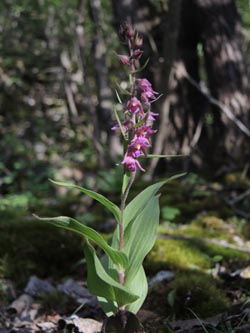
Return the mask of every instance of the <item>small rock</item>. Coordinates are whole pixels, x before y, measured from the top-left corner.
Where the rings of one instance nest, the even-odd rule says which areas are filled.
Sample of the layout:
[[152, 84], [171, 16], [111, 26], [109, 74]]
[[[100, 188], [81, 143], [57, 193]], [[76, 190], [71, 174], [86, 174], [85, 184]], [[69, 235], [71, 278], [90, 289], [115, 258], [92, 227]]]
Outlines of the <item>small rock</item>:
[[25, 292], [30, 295], [34, 297], [37, 297], [44, 293], [50, 293], [56, 291], [55, 287], [51, 285], [51, 283], [46, 280], [39, 279], [39, 278], [35, 276], [31, 276], [28, 282], [28, 283], [25, 288]]
[[171, 281], [174, 277], [174, 273], [170, 271], [165, 271], [161, 270], [163, 271], [159, 271], [154, 277], [149, 280], [149, 287], [151, 287], [163, 281]]
[[30, 295], [24, 294], [23, 294], [14, 301], [11, 304], [7, 309], [8, 313], [12, 314], [16, 314], [23, 318], [26, 317], [31, 306], [33, 301], [33, 299]]
[[75, 316], [70, 319], [60, 319], [58, 323], [58, 329], [62, 330], [67, 329], [73, 329], [78, 330], [79, 333], [97, 333], [101, 331], [102, 324], [99, 322], [95, 320], [88, 318], [80, 318], [76, 316]]
[[52, 322], [43, 322], [41, 323], [37, 323], [36, 326], [40, 329], [48, 333], [50, 332], [54, 332], [56, 328], [56, 325]]
[[58, 290], [64, 293], [70, 297], [75, 299], [79, 304], [87, 303], [93, 305], [94, 307], [97, 303], [97, 298], [92, 295], [91, 295], [87, 289], [81, 286], [73, 279], [69, 279], [64, 282], [65, 283], [57, 285], [57, 290]]

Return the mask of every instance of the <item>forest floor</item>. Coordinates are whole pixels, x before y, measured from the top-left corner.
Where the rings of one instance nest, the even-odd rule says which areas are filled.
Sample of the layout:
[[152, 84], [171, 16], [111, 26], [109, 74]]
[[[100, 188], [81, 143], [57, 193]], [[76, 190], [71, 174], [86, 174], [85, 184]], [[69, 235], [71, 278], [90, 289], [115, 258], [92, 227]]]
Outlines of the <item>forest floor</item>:
[[[163, 189], [161, 199], [161, 221], [155, 246], [147, 257], [144, 264], [149, 283], [149, 294], [138, 316], [148, 333], [161, 332], [189, 332], [193, 333], [206, 332], [230, 333], [235, 332], [250, 332], [250, 190], [250, 180], [240, 174], [229, 174], [221, 182], [208, 182], [195, 175], [190, 175], [183, 180], [175, 181]], [[67, 332], [75, 332], [90, 333], [99, 332], [105, 317], [95, 298], [89, 294], [86, 284], [86, 269], [82, 251], [82, 239], [70, 233], [33, 220], [32, 215], [35, 212], [42, 216], [75, 215], [100, 231], [108, 238], [115, 222], [93, 202], [81, 199], [74, 193], [58, 200], [51, 199], [33, 203], [22, 200], [18, 196], [5, 198], [1, 207], [0, 238], [0, 333]]]

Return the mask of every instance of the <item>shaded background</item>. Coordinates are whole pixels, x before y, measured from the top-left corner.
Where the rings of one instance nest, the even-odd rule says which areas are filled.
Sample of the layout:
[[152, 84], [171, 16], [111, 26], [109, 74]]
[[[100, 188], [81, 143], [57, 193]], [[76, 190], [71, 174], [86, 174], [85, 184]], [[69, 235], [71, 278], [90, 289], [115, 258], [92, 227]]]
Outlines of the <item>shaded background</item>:
[[[55, 187], [49, 183], [48, 178], [55, 178], [76, 183], [108, 194], [110, 198], [118, 202], [122, 170], [115, 165], [121, 161], [122, 150], [119, 137], [110, 129], [114, 122], [112, 108], [117, 102], [114, 92], [117, 82], [125, 83], [127, 77], [126, 68], [120, 64], [114, 52], [121, 53], [126, 51], [117, 33], [121, 21], [131, 21], [144, 36], [145, 52], [142, 59], [142, 65], [149, 57], [149, 64], [142, 75], [153, 81], [154, 88], [163, 95], [154, 105], [154, 111], [159, 112], [158, 131], [153, 148], [155, 154], [187, 154], [183, 159], [149, 160], [147, 167], [148, 178], [165, 177], [168, 173], [188, 171], [189, 175], [180, 191], [175, 185], [164, 203], [171, 208], [162, 218], [184, 224], [201, 211], [213, 213], [220, 208], [219, 217], [226, 218], [237, 215], [238, 225], [243, 225], [242, 217], [246, 226], [249, 219], [249, 195], [239, 209], [228, 211], [221, 198], [213, 195], [210, 201], [206, 185], [208, 180], [223, 181], [228, 185], [226, 195], [229, 201], [232, 192], [236, 197], [249, 188], [249, 158], [250, 116], [249, 112], [250, 28], [250, 9], [248, 0], [170, 0], [146, 1], [52, 0], [24, 1], [2, 0], [0, 5], [0, 212], [1, 217], [0, 232], [0, 276], [14, 279], [16, 285], [24, 286], [29, 275], [35, 273], [42, 277], [68, 275], [78, 270], [82, 246], [81, 241], [70, 234], [40, 225], [35, 226], [30, 215], [34, 212], [43, 216], [54, 215], [68, 215], [84, 218], [84, 222], [105, 231], [114, 225], [109, 216], [88, 199]], [[222, 190], [222, 184], [209, 188], [213, 191]], [[138, 182], [134, 191], [139, 190], [142, 183]], [[249, 235], [249, 226], [243, 233]], [[196, 185], [195, 194], [189, 195]]]
[[149, 64], [143, 74], [154, 82], [155, 89], [163, 95], [153, 109], [160, 113], [157, 136], [154, 145], [154, 152], [167, 154], [176, 153], [189, 154], [187, 158], [171, 161], [163, 160], [159, 163], [155, 160], [150, 161], [148, 168], [150, 174], [159, 173], [164, 174], [174, 168], [187, 170], [199, 170], [213, 177], [225, 172], [249, 167], [249, 42], [250, 12], [248, 0], [164, 1], [89, 1], [85, 0], [73, 1], [53, 0], [28, 1], [17, 5], [15, 1], [3, 0], [0, 5], [1, 52], [0, 89], [0, 139], [0, 179], [2, 195], [19, 192], [28, 192], [36, 196], [45, 194], [48, 189], [46, 179], [59, 173], [58, 178], [65, 179], [69, 178], [82, 182], [85, 174], [106, 170], [120, 161], [121, 149], [118, 138], [110, 129], [113, 123], [114, 90], [117, 81], [126, 80], [126, 70], [115, 57], [114, 52], [125, 52], [117, 34], [119, 23], [130, 20], [144, 36], [145, 50], [142, 62], [150, 58]]

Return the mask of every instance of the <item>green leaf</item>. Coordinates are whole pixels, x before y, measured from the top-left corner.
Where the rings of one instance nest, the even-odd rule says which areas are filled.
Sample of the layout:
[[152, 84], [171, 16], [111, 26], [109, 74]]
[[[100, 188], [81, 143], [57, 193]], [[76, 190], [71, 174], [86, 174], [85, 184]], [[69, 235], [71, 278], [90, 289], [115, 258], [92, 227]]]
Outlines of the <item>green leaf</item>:
[[149, 58], [145, 61], [144, 65], [137, 70], [133, 71], [132, 74], [136, 74], [141, 72], [145, 69], [149, 62], [150, 58]]
[[33, 215], [40, 220], [42, 220], [52, 224], [58, 227], [64, 228], [64, 229], [72, 231], [79, 234], [84, 237], [92, 241], [98, 245], [108, 256], [112, 261], [114, 265], [124, 270], [128, 263], [127, 256], [123, 253], [110, 247], [100, 234], [93, 229], [84, 225], [78, 221], [72, 218], [64, 216], [54, 217], [40, 217]]
[[85, 194], [99, 202], [104, 206], [113, 214], [117, 221], [117, 222], [121, 222], [121, 212], [119, 207], [102, 195], [98, 193], [84, 188], [73, 184], [69, 184], [64, 182], [55, 181], [50, 179], [51, 182], [57, 185], [62, 186], [68, 187], [72, 188], [77, 189], [81, 192], [85, 193]]
[[125, 133], [121, 122], [115, 106], [113, 107], [115, 108], [113, 108], [115, 116], [121, 132], [123, 136], [124, 139], [127, 140], [126, 134]]
[[161, 187], [170, 181], [181, 177], [185, 175], [185, 173], [175, 175], [167, 179], [149, 186], [143, 191], [134, 198], [127, 206], [124, 212], [124, 223], [125, 227], [133, 220], [135, 219], [138, 214], [140, 214], [140, 213], [147, 204], [150, 199], [151, 198], [159, 191]]
[[[126, 270], [126, 277], [129, 277], [129, 279], [133, 279], [136, 274], [141, 266], [143, 261], [145, 257], [152, 248], [155, 242], [156, 238], [157, 229], [159, 222], [160, 211], [159, 206], [159, 196], [153, 196], [147, 203], [147, 204], [137, 217], [129, 224], [125, 231], [125, 242], [124, 251], [127, 255], [128, 259], [128, 266]], [[130, 233], [128, 237], [126, 237], [126, 233]], [[126, 221], [123, 222], [126, 223]]]
[[168, 294], [167, 298], [168, 304], [172, 307], [174, 306], [176, 297], [176, 289], [172, 289], [174, 290], [171, 290]]
[[126, 305], [135, 301], [139, 298], [136, 294], [132, 293], [124, 286], [123, 286], [111, 276], [107, 272], [104, 268], [101, 262], [97, 256], [94, 249], [90, 244], [86, 243], [84, 247], [84, 251], [87, 264], [88, 268], [88, 274], [87, 278], [88, 288], [91, 293], [95, 295], [103, 298], [109, 301], [116, 302], [118, 306]]
[[117, 90], [115, 89], [116, 96], [117, 98], [119, 103], [122, 104], [122, 101]]
[[149, 158], [167, 158], [178, 157], [182, 157], [189, 156], [184, 154], [174, 155], [176, 154], [165, 155], [149, 154], [148, 155], [144, 157]]
[[170, 221], [174, 220], [176, 216], [177, 217], [181, 213], [179, 209], [174, 207], [166, 206], [167, 207], [163, 207], [161, 211], [162, 217], [162, 218], [167, 220]]
[[131, 177], [131, 173], [127, 171], [127, 172], [124, 173], [123, 178], [122, 190], [122, 194], [124, 194], [125, 191], [129, 182]]
[[147, 280], [143, 266], [141, 266], [138, 271], [137, 273], [132, 279], [128, 276], [126, 279], [125, 285], [130, 291], [131, 292], [135, 293], [140, 297], [135, 302], [131, 303], [126, 306], [126, 310], [127, 310], [135, 314], [136, 314], [141, 307], [147, 295], [148, 289], [148, 285]]

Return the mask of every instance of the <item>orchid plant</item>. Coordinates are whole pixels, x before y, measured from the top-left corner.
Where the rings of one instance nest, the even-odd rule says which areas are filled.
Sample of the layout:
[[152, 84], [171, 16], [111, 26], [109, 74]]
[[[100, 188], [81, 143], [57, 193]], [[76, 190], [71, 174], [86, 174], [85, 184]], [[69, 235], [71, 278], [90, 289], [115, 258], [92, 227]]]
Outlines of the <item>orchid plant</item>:
[[[128, 68], [129, 74], [129, 90], [116, 91], [117, 99], [122, 105], [123, 112], [114, 111], [117, 122], [112, 129], [121, 132], [124, 145], [124, 156], [121, 162], [124, 172], [120, 207], [99, 193], [90, 190], [76, 185], [55, 181], [51, 181], [57, 185], [76, 189], [102, 204], [112, 213], [117, 223], [110, 244], [98, 232], [73, 218], [64, 216], [48, 218], [38, 218], [81, 235], [85, 238], [84, 252], [87, 265], [87, 282], [90, 292], [97, 296], [103, 309], [108, 316], [124, 312], [136, 314], [144, 302], [148, 289], [147, 280], [142, 263], [144, 259], [155, 243], [160, 211], [159, 206], [159, 189], [170, 180], [182, 176], [178, 175], [149, 186], [127, 204], [127, 198], [132, 185], [136, 177], [136, 172], [146, 172], [139, 160], [142, 157], [157, 157], [153, 155], [148, 155], [147, 150], [152, 146], [151, 137], [157, 131], [152, 127], [158, 114], [152, 111], [152, 104], [158, 97], [158, 93], [154, 91], [150, 82], [145, 78], [137, 77], [144, 67], [139, 68], [139, 60], [143, 53], [141, 49], [143, 42], [142, 36], [137, 33], [128, 23], [121, 26], [120, 33], [128, 48], [128, 55], [116, 54], [122, 64]], [[99, 258], [93, 244], [102, 249], [104, 253], [103, 257]], [[127, 100], [123, 103], [119, 93], [123, 93]]]

